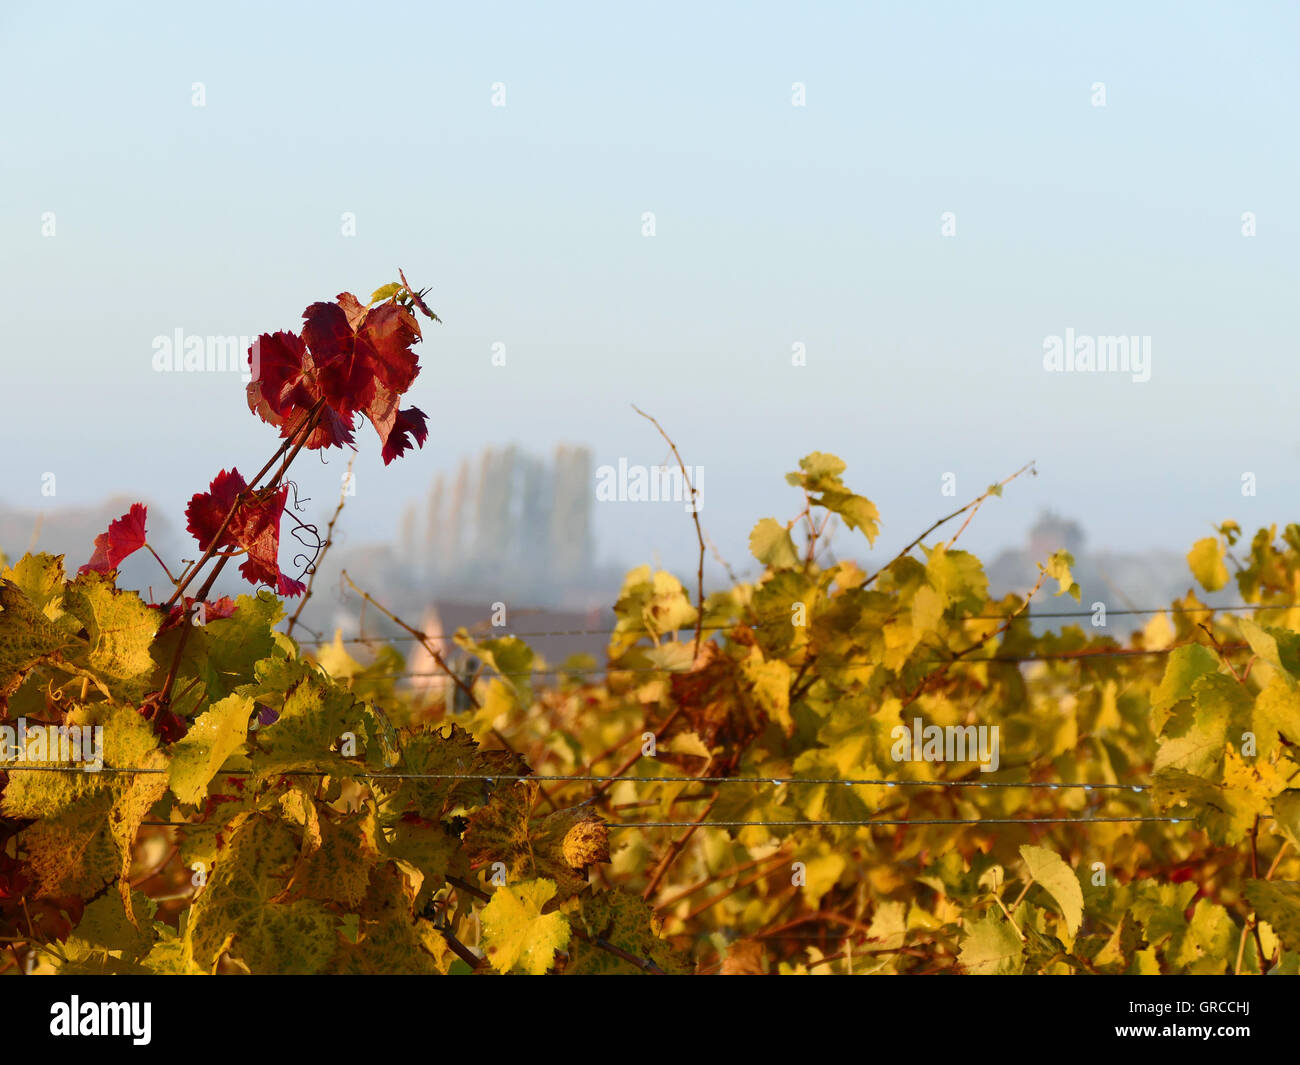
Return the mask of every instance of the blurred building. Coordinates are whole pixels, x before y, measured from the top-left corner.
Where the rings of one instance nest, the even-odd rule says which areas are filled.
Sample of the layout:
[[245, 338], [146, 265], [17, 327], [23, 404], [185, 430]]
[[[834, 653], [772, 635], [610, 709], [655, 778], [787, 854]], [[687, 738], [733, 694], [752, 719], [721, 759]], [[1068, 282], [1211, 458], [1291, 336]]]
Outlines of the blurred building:
[[[1009, 593], [1026, 594], [1039, 578], [1039, 566], [1058, 550], [1068, 550], [1075, 560], [1072, 571], [1081, 593], [1079, 603], [1068, 597], [1054, 597], [1055, 582], [1048, 582], [1036, 596], [1030, 612], [1088, 611], [1098, 602], [1105, 604], [1107, 611], [1136, 610], [1165, 606], [1194, 588], [1198, 597], [1210, 606], [1239, 602], [1234, 582], [1215, 594], [1207, 593], [1192, 577], [1185, 554], [1174, 551], [1091, 550], [1081, 524], [1047, 510], [1028, 532], [1025, 547], [1006, 550], [993, 557], [985, 566], [991, 594], [997, 597]], [[1088, 622], [1086, 617], [1042, 619], [1035, 624], [1035, 631]], [[1122, 631], [1143, 626], [1152, 615], [1124, 615]]]
[[588, 448], [559, 446], [549, 463], [512, 447], [485, 450], [476, 460], [463, 459], [453, 477], [437, 476], [424, 499], [408, 505], [401, 521], [398, 548], [414, 575], [444, 599], [479, 593], [486, 586], [508, 583], [520, 595], [551, 600], [575, 583], [580, 584], [593, 567], [592, 504], [592, 455]]

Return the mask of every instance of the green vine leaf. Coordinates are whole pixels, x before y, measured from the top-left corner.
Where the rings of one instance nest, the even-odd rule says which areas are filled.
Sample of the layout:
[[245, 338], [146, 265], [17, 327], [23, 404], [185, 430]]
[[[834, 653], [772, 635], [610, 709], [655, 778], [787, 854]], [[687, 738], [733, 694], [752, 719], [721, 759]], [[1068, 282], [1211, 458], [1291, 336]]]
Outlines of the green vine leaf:
[[774, 570], [795, 567], [800, 561], [792, 538], [788, 529], [772, 518], [764, 518], [755, 525], [749, 537], [749, 548], [752, 555], [767, 567]]
[[958, 959], [966, 972], [975, 975], [1015, 975], [1023, 971], [1025, 960], [1024, 945], [1009, 921], [994, 911], [969, 922]]
[[1070, 937], [1076, 936], [1082, 920], [1084, 904], [1082, 892], [1077, 876], [1058, 854], [1046, 847], [1021, 845], [1020, 852], [1032, 879], [1049, 893], [1060, 909]]

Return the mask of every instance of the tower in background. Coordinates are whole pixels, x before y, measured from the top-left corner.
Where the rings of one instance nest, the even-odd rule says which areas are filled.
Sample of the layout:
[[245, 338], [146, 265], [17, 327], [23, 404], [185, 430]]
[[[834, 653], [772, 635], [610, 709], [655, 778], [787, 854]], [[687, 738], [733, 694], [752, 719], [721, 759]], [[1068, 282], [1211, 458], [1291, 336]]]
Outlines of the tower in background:
[[399, 548], [413, 573], [440, 596], [455, 596], [465, 591], [508, 584], [522, 594], [544, 595], [581, 582], [593, 569], [594, 540], [592, 530], [592, 454], [587, 447], [560, 445], [549, 462], [513, 446], [485, 449], [475, 460], [461, 459], [450, 492], [443, 474], [436, 478], [424, 500], [407, 505], [401, 520]]

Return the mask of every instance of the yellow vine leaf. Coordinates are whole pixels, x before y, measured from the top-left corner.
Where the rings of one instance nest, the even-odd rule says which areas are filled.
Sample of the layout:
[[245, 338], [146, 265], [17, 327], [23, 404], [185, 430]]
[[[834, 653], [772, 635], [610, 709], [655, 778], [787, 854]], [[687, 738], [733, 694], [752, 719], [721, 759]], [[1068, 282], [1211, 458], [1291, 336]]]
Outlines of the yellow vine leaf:
[[254, 700], [244, 695], [232, 694], [214, 704], [192, 722], [185, 736], [173, 746], [170, 770], [170, 787], [182, 803], [198, 804], [205, 798], [210, 783], [229, 757], [242, 749], [246, 740], [249, 720], [254, 711]]
[[566, 948], [570, 938], [570, 925], [564, 914], [558, 912], [545, 914], [541, 911], [556, 893], [556, 883], [545, 878], [499, 887], [481, 913], [483, 939], [487, 958], [498, 971], [507, 972], [517, 969], [532, 975], [542, 975], [553, 965], [556, 951]]

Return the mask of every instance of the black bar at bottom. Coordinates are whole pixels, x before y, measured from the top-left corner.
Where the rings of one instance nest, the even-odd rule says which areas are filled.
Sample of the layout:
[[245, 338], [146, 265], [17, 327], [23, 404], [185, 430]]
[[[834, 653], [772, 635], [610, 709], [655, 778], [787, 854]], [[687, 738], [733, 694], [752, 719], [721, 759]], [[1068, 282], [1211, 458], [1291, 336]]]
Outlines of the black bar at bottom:
[[499, 1052], [514, 1057], [546, 1052], [543, 1043], [583, 1045], [590, 1051], [617, 1056], [646, 1040], [668, 1039], [661, 1052], [687, 1049], [679, 1040], [701, 1020], [733, 1052], [751, 1042], [770, 1052], [782, 1047], [852, 1045], [873, 1031], [891, 1033], [893, 1045], [932, 1054], [997, 1048], [1129, 1046], [1142, 1054], [1200, 1043], [1216, 1053], [1293, 1035], [1297, 986], [1280, 977], [1068, 977], [892, 977], [828, 986], [825, 980], [789, 980], [725, 988], [718, 983], [630, 988], [626, 984], [588, 979], [577, 994], [561, 977], [463, 982], [452, 988], [426, 977], [237, 977], [16, 977], [4, 981], [6, 1051], [117, 1048], [129, 1054], [327, 1052], [337, 1057], [352, 1048], [369, 1055], [425, 1045], [432, 1054], [473, 1043], [491, 1055], [493, 1039], [503, 1039]]

